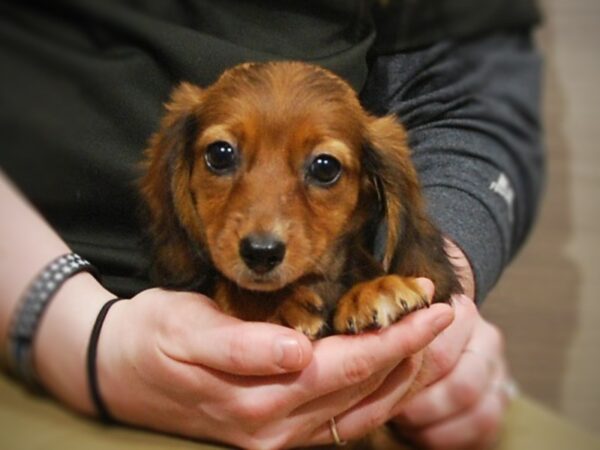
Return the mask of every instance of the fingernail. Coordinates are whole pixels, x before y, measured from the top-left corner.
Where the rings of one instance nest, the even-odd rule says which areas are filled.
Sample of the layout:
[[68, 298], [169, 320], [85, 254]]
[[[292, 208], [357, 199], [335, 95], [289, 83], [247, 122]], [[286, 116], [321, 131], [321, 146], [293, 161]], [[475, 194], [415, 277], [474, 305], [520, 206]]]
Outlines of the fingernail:
[[433, 283], [430, 279], [421, 277], [417, 279], [417, 281], [420, 286], [425, 292], [430, 299], [433, 297], [435, 291], [435, 287]]
[[303, 359], [302, 350], [299, 342], [295, 339], [288, 337], [282, 337], [276, 341], [275, 348], [277, 363], [281, 368], [288, 370], [300, 368]]

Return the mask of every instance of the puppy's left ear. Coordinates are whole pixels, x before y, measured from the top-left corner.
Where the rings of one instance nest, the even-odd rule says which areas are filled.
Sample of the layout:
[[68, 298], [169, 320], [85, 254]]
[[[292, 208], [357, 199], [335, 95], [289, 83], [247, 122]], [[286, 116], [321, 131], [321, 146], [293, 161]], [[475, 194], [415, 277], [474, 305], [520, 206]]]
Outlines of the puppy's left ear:
[[197, 216], [189, 185], [191, 169], [193, 162], [193, 146], [200, 126], [197, 111], [203, 97], [203, 89], [188, 83], [182, 83], [173, 92], [159, 129], [151, 138], [145, 153], [144, 174], [140, 181], [140, 190], [145, 206], [148, 233], [153, 247], [153, 253], [151, 276], [164, 287], [182, 288], [201, 285], [209, 266], [203, 247], [203, 228]]
[[445, 251], [443, 239], [440, 232], [429, 219], [426, 212], [417, 173], [412, 163], [405, 130], [392, 115], [380, 118], [372, 118], [367, 127], [367, 142], [363, 157], [363, 165], [381, 204], [379, 241], [381, 245], [380, 258], [385, 271], [405, 276], [422, 276], [431, 279], [436, 287], [434, 301], [447, 301], [452, 293], [461, 291], [452, 265]]

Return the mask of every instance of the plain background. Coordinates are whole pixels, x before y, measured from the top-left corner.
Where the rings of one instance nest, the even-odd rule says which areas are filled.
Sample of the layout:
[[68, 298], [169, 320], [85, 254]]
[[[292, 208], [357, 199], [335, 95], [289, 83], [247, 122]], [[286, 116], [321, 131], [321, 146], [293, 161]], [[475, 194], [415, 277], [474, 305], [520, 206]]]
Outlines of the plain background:
[[513, 373], [523, 392], [565, 415], [587, 429], [600, 434], [600, 0], [541, 0], [546, 20], [538, 35], [545, 57], [544, 110], [549, 167], [545, 197], [537, 224], [527, 244], [511, 265], [482, 308], [483, 315], [501, 328], [506, 335], [509, 359]]

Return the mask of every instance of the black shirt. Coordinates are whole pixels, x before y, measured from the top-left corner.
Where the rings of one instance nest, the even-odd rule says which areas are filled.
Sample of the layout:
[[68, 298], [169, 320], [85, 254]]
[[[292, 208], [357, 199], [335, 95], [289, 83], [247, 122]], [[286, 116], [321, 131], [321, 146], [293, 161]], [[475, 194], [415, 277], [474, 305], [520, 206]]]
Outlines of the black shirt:
[[[439, 119], [444, 109], [412, 111], [412, 118], [402, 108], [436, 88], [440, 78], [425, 79], [426, 64], [440, 65], [461, 53], [454, 52], [463, 41], [504, 30], [525, 31], [539, 19], [534, 3], [526, 0], [434, 0], [374, 2], [359, 0], [283, 1], [275, 3], [264, 0], [57, 0], [52, 2], [5, 0], [0, 5], [0, 165], [73, 249], [87, 257], [100, 268], [107, 287], [119, 295], [129, 295], [147, 286], [146, 258], [141, 239], [136, 186], [141, 155], [149, 136], [156, 129], [163, 105], [172, 87], [183, 79], [207, 86], [225, 69], [244, 61], [296, 59], [318, 63], [336, 72], [363, 93], [363, 100], [372, 110], [397, 112], [411, 130], [417, 158], [424, 143], [418, 127]], [[499, 169], [489, 176], [507, 172], [513, 177], [522, 211], [511, 223], [499, 216], [479, 224], [494, 230], [488, 238], [493, 253], [476, 256], [476, 249], [467, 251], [474, 265], [480, 296], [487, 292], [529, 228], [539, 189], [520, 189], [518, 180], [525, 176], [539, 181], [539, 164], [522, 165], [523, 150], [510, 148], [505, 152], [518, 157], [497, 158]], [[446, 208], [455, 201], [439, 201], [440, 195], [456, 199], [456, 186], [439, 194], [439, 183], [429, 184], [431, 164], [416, 164], [431, 191], [432, 214], [439, 219], [440, 226], [466, 249], [473, 247], [473, 233], [461, 234]], [[484, 198], [477, 201], [483, 213], [495, 207]], [[471, 69], [452, 72], [452, 78], [466, 75]], [[401, 90], [410, 83], [420, 85], [420, 89]], [[535, 115], [534, 98], [526, 101]], [[411, 61], [422, 61], [423, 65], [409, 68]], [[470, 154], [469, 164], [482, 158]], [[514, 46], [531, 49], [521, 40]], [[465, 208], [465, 199], [456, 201]]]

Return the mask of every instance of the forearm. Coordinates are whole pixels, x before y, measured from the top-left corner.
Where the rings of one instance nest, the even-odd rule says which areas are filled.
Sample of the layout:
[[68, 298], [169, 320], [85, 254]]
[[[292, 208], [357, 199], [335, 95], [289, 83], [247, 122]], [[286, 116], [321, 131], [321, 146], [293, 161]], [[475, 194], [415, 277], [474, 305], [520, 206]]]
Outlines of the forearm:
[[69, 252], [68, 247], [20, 195], [0, 171], [0, 202], [3, 212], [3, 218], [0, 222], [0, 337], [2, 352], [6, 347], [6, 341], [9, 323], [17, 303], [29, 283], [44, 266], [57, 256]]
[[[92, 412], [92, 407], [87, 390], [85, 371], [85, 350], [94, 319], [101, 305], [112, 296], [88, 273], [80, 273], [66, 281], [49, 303], [40, 322], [33, 345], [33, 362], [41, 382], [51, 393], [70, 406], [82, 412]], [[10, 324], [18, 302], [29, 284], [46, 265], [58, 256], [70, 252], [68, 247], [0, 172], [0, 204], [2, 204], [4, 220], [0, 224], [0, 345], [3, 357], [6, 357], [7, 340]]]

